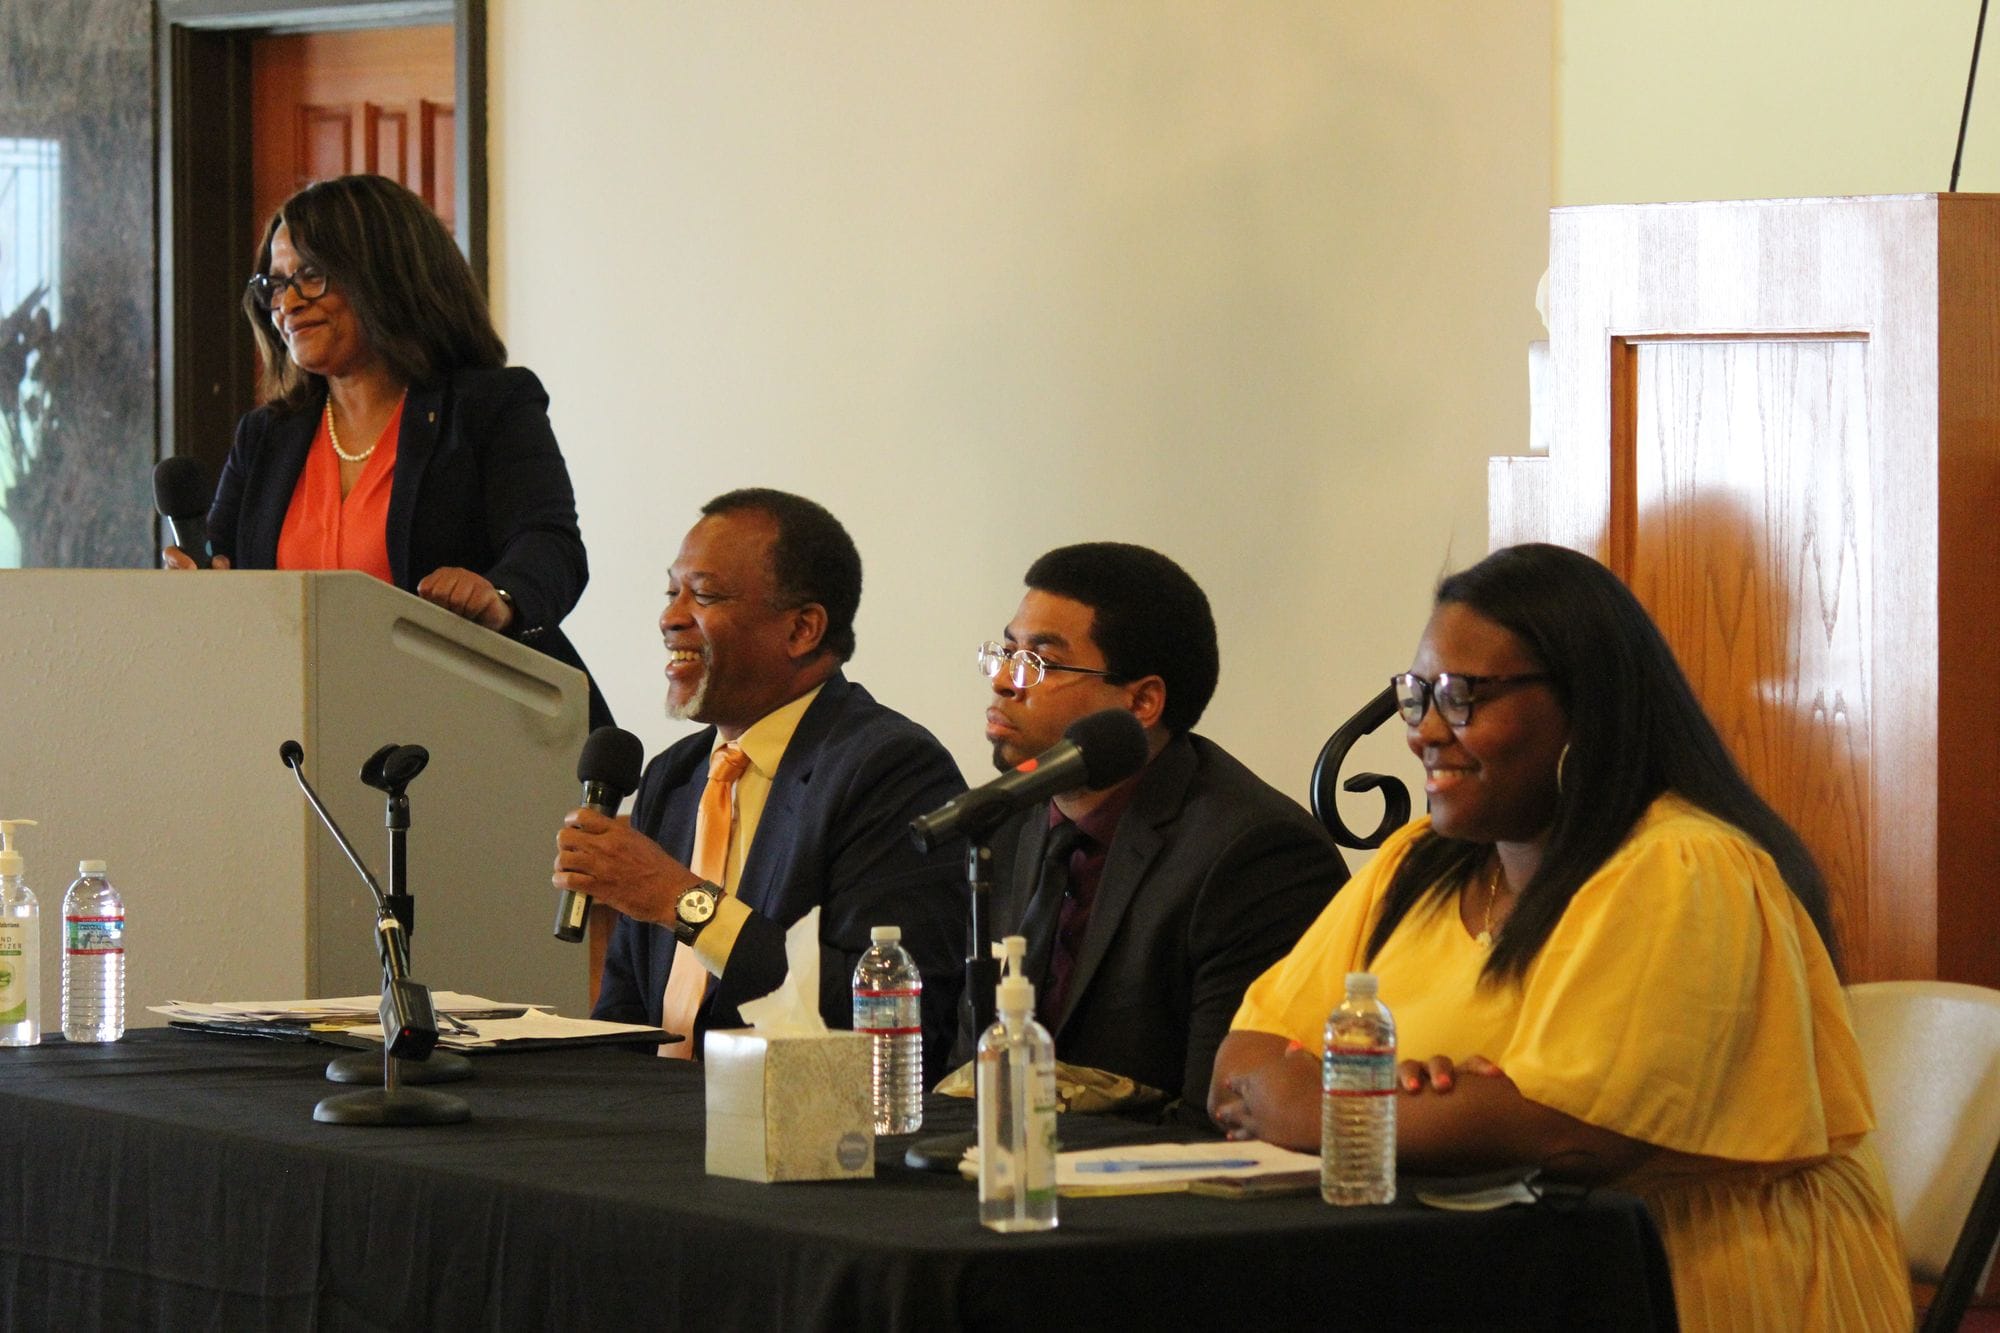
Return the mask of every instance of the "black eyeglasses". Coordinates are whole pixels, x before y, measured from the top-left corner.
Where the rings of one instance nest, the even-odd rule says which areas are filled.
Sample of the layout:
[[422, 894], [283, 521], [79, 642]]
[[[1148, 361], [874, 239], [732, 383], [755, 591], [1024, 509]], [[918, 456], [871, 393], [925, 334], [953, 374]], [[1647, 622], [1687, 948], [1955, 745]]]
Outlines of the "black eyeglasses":
[[989, 679], [998, 678], [1004, 669], [1009, 672], [1008, 679], [1016, 689], [1025, 689], [1039, 683], [1047, 672], [1065, 672], [1100, 676], [1112, 683], [1120, 683], [1122, 678], [1112, 671], [1050, 663], [1031, 650], [1019, 649], [1010, 650], [1000, 643], [990, 641], [980, 645], [977, 651], [977, 664], [982, 675]]
[[1433, 681], [1408, 671], [1391, 677], [1399, 713], [1407, 724], [1414, 727], [1421, 724], [1428, 709], [1435, 704], [1441, 718], [1450, 727], [1468, 726], [1480, 691], [1491, 687], [1550, 680], [1550, 673], [1525, 673], [1505, 675], [1480, 675], [1440, 672]]
[[256, 274], [249, 279], [247, 286], [258, 307], [268, 311], [276, 305], [287, 286], [296, 292], [303, 303], [309, 304], [324, 296], [328, 288], [328, 279], [322, 271], [313, 266], [303, 266], [290, 275]]

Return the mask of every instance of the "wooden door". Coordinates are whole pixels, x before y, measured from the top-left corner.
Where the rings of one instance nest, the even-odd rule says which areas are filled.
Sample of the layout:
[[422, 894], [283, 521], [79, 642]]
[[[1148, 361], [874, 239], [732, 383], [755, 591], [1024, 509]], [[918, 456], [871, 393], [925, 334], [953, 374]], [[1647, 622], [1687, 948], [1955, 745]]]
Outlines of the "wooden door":
[[2000, 546], [2000, 355], [2000, 196], [1952, 195], [1591, 207], [1556, 211], [1551, 242], [1551, 450], [1545, 458], [1496, 460], [1489, 472], [1492, 542], [1548, 539], [1596, 554], [1627, 581], [1660, 624], [1697, 692], [1749, 777], [1807, 841], [1828, 877], [1851, 980], [1935, 977], [2000, 987], [2000, 710], [1986, 704], [2000, 675]]
[[456, 126], [454, 35], [449, 24], [260, 37], [251, 44], [253, 221], [256, 236], [282, 200], [312, 181], [352, 173], [380, 174], [399, 181], [426, 201], [450, 229], [455, 225], [454, 175]]

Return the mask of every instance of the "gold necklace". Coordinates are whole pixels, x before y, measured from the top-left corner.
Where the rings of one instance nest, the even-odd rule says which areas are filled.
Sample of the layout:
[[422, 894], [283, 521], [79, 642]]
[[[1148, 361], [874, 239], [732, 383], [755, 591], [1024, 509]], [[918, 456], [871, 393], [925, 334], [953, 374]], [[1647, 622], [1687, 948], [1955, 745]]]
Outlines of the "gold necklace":
[[1503, 868], [1497, 860], [1493, 872], [1487, 879], [1488, 894], [1480, 930], [1475, 937], [1476, 943], [1483, 948], [1490, 948], [1493, 941], [1492, 931], [1494, 910], [1496, 905]]
[[331, 445], [338, 458], [346, 463], [363, 463], [371, 457], [379, 446], [379, 439], [367, 449], [357, 454], [351, 454], [343, 450], [334, 422], [332, 401], [329, 395], [325, 408], [325, 421]]

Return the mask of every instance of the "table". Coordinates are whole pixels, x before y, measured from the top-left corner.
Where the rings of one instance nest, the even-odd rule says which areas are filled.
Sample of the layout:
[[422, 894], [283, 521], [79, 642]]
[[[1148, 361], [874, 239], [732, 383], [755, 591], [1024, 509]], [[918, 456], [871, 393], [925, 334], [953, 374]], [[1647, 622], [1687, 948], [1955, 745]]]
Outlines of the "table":
[[[11, 1327], [923, 1329], [1207, 1325], [1249, 1330], [1292, 1326], [1673, 1327], [1665, 1256], [1641, 1204], [1612, 1192], [1483, 1214], [1442, 1213], [1411, 1205], [1336, 1210], [1312, 1198], [1224, 1200], [1175, 1195], [1065, 1199], [1055, 1233], [1003, 1236], [981, 1229], [970, 1184], [901, 1166], [905, 1138], [880, 1141], [874, 1181], [765, 1185], [708, 1177], [703, 1170], [703, 1094], [699, 1067], [606, 1047], [475, 1056], [477, 1078], [451, 1087], [472, 1104], [470, 1123], [433, 1128], [360, 1128], [314, 1123], [326, 1047], [147, 1029], [111, 1046], [46, 1045], [0, 1054], [0, 1324]], [[927, 1128], [971, 1126], [966, 1104], [932, 1105]], [[1088, 1127], [1064, 1117], [1066, 1138]]]

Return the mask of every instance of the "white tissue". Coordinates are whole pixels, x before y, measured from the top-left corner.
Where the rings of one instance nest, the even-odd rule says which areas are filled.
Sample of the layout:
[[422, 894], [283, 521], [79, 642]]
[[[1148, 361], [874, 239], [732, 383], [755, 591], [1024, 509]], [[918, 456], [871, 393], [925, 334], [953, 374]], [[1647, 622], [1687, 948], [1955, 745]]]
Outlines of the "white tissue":
[[769, 1036], [800, 1036], [824, 1033], [828, 1030], [818, 1008], [820, 960], [818, 933], [819, 908], [815, 908], [786, 931], [787, 977], [771, 994], [740, 1004], [740, 1014], [754, 1031]]

